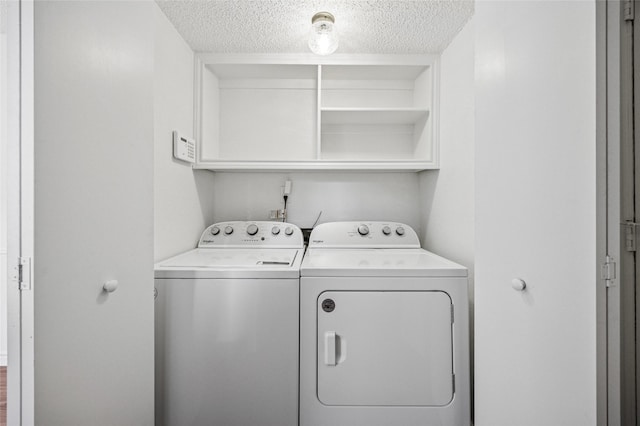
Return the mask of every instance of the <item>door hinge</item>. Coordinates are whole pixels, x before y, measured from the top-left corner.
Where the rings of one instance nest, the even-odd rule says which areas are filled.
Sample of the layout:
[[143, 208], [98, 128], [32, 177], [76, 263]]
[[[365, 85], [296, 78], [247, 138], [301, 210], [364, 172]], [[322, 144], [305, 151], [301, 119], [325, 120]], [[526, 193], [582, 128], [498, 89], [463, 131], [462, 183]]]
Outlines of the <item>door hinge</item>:
[[605, 282], [606, 287], [611, 287], [613, 284], [616, 277], [616, 264], [610, 256], [606, 256], [606, 259], [603, 265], [601, 265], [601, 277]]
[[623, 12], [624, 20], [627, 21], [633, 21], [634, 19], [634, 0], [625, 0], [623, 7]]
[[624, 231], [624, 239], [626, 251], [633, 252], [637, 251], [637, 243], [636, 230], [639, 224], [629, 221], [624, 222], [626, 223], [621, 223]]
[[31, 290], [31, 258], [27, 257], [20, 257], [18, 260], [18, 286], [19, 290]]

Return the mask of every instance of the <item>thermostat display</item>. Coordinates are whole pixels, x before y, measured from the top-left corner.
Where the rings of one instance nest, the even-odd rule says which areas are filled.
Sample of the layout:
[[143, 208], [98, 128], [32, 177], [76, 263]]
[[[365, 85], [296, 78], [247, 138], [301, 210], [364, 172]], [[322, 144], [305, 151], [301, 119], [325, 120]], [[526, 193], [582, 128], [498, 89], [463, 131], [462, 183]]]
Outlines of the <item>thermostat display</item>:
[[177, 131], [173, 131], [173, 155], [176, 159], [191, 163], [195, 163], [196, 159], [195, 150], [195, 141], [186, 137], [182, 135]]

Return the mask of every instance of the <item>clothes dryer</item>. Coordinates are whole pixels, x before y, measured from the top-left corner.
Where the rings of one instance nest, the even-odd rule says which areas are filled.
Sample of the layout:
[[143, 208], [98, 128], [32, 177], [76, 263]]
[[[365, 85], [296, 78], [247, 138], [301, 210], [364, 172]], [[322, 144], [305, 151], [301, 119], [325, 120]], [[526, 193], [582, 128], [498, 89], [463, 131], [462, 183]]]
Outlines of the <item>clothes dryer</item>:
[[303, 254], [303, 240], [301, 230], [293, 224], [277, 222], [221, 222], [208, 227], [202, 235], [197, 248], [159, 263], [155, 266], [156, 304], [156, 425], [175, 426], [203, 425], [246, 426], [294, 426], [298, 425], [299, 270]]
[[338, 222], [319, 225], [313, 230], [301, 269], [300, 426], [307, 426], [468, 426], [470, 422], [469, 346], [467, 268], [422, 249], [415, 231], [405, 224], [385, 222]]

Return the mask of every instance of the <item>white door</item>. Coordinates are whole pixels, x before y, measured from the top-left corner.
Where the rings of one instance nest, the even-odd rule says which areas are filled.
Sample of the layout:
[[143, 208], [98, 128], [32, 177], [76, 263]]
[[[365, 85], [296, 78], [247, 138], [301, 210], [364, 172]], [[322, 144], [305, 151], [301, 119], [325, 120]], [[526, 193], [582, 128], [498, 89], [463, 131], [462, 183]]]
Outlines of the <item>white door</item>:
[[[539, 426], [543, 425], [594, 426], [597, 420], [597, 293], [601, 282], [597, 254], [597, 176], [596, 112], [599, 103], [596, 98], [596, 7], [597, 1], [480, 1], [475, 3], [476, 59], [475, 224], [475, 426]], [[513, 287], [513, 279], [524, 279], [527, 288]]]
[[317, 362], [318, 398], [324, 405], [369, 406], [445, 406], [453, 399], [452, 305], [451, 298], [443, 291], [328, 291], [320, 294], [317, 305], [317, 337], [318, 357]]
[[[34, 207], [35, 251], [32, 265], [35, 314], [35, 424], [51, 426], [84, 425], [152, 425], [154, 421], [153, 378], [153, 255], [154, 23], [155, 3], [139, 1], [35, 1], [34, 6], [35, 104], [34, 113]], [[118, 281], [116, 292], [108, 293], [103, 290], [104, 282]]]

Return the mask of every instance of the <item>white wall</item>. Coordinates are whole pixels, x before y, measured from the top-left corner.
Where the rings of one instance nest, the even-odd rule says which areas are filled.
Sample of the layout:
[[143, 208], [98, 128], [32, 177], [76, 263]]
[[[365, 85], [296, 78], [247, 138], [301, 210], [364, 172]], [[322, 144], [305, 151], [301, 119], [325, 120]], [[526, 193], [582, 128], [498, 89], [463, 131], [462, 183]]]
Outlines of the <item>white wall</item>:
[[359, 220], [385, 220], [396, 221], [408, 224], [418, 230], [420, 226], [418, 177], [415, 173], [342, 173], [329, 172], [321, 173], [215, 173], [213, 197], [214, 201], [214, 221], [237, 220], [268, 220], [269, 210], [283, 208], [281, 188], [287, 178], [293, 182], [292, 191], [288, 201], [288, 221], [306, 229], [312, 226], [320, 211], [323, 211], [319, 223], [334, 221]]
[[[441, 55], [440, 66], [440, 170], [421, 172], [419, 177], [421, 224], [421, 240], [424, 248], [439, 254], [465, 266], [469, 271], [469, 308], [470, 330], [473, 330], [474, 267], [475, 251], [474, 241], [475, 197], [474, 167], [475, 131], [475, 99], [474, 62], [475, 28], [472, 18]], [[470, 346], [473, 353], [473, 333], [470, 332]]]
[[[476, 165], [475, 390], [475, 425], [482, 426], [596, 425], [596, 131], [595, 127], [596, 109], [595, 1], [513, 2], [478, 1], [474, 21], [476, 32]], [[521, 293], [511, 289], [511, 280], [517, 277], [527, 281], [527, 290]]]
[[[35, 242], [34, 269], [35, 327], [35, 424], [48, 426], [95, 425], [153, 425], [153, 134], [154, 4], [150, 2], [53, 1], [35, 3]], [[108, 295], [101, 290], [107, 279], [119, 280], [118, 291]]]
[[154, 214], [155, 260], [158, 261], [194, 247], [205, 227], [213, 222], [213, 173], [206, 171], [194, 171], [189, 164], [173, 159], [172, 130], [178, 130], [188, 136], [193, 137], [194, 109], [193, 89], [194, 67], [194, 54], [160, 9], [153, 2], [155, 13], [154, 133]]
[[474, 142], [475, 135], [474, 120], [475, 99], [474, 94], [474, 27], [472, 19], [456, 37], [441, 55], [440, 102], [440, 170], [421, 172], [419, 177], [421, 222], [421, 240], [425, 248], [457, 262], [469, 268], [471, 288], [473, 281], [474, 251]]

